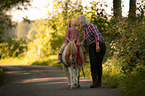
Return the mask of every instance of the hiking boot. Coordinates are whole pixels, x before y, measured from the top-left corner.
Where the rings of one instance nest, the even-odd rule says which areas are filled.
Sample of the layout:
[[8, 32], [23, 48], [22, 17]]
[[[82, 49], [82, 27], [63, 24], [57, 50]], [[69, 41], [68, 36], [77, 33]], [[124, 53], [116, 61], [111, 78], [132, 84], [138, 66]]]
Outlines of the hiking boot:
[[91, 87], [89, 88], [98, 88], [98, 84], [93, 84], [89, 86]]

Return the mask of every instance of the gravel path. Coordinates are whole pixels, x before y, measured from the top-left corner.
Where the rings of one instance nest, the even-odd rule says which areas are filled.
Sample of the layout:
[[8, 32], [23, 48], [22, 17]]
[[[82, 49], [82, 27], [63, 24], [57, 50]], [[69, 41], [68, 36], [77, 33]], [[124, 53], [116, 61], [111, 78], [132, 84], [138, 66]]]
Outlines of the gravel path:
[[34, 66], [36, 65], [30, 66], [18, 66], [4, 65], [0, 65], [3, 69], [4, 68], [5, 79], [4, 86], [0, 87], [0, 96], [123, 96], [115, 90], [113, 89], [103, 87], [99, 88], [89, 88], [90, 84], [92, 83], [90, 79], [85, 79], [81, 78], [80, 85], [82, 86], [79, 88], [75, 88], [71, 90], [67, 87], [67, 79], [62, 69], [54, 67], [46, 66]]

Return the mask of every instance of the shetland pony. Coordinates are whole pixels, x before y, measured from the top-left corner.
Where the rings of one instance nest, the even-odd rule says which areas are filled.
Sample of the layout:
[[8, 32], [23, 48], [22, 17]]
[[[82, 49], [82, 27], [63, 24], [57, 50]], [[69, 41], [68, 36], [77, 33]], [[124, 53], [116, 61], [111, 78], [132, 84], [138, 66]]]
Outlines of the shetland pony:
[[[76, 58], [78, 57], [78, 52], [77, 47], [75, 43], [76, 42], [70, 41], [65, 48], [63, 53], [62, 56], [62, 63], [61, 63], [63, 67], [65, 73], [68, 79], [68, 87], [70, 87], [70, 89], [71, 89], [76, 86], [77, 87], [79, 88], [80, 86], [80, 81], [79, 83], [80, 76], [80, 72], [81, 64], [79, 64], [84, 62], [84, 55], [81, 47], [79, 48], [79, 52], [80, 58]], [[77, 78], [76, 76], [77, 73]]]

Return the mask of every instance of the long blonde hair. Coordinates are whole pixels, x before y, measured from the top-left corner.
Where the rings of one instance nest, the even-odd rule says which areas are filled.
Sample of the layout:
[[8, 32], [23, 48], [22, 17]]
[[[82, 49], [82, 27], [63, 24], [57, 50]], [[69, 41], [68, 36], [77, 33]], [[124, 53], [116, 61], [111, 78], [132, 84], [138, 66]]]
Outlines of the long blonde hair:
[[88, 18], [84, 15], [80, 15], [79, 17], [78, 15], [78, 19], [81, 27], [84, 27], [88, 22], [89, 24], [89, 22]]

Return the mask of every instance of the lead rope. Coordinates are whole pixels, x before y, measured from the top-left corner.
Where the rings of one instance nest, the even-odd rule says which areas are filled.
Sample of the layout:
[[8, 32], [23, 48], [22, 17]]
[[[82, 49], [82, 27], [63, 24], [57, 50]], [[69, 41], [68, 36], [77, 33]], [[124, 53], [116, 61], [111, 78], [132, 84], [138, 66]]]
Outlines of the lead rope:
[[[82, 64], [83, 64], [83, 61], [80, 54], [80, 45], [78, 45], [77, 48], [78, 51], [76, 59], [78, 65], [81, 65], [81, 66], [83, 73], [84, 79], [85, 77], [85, 75]], [[80, 57], [80, 64], [79, 64], [79, 60], [78, 60]]]

